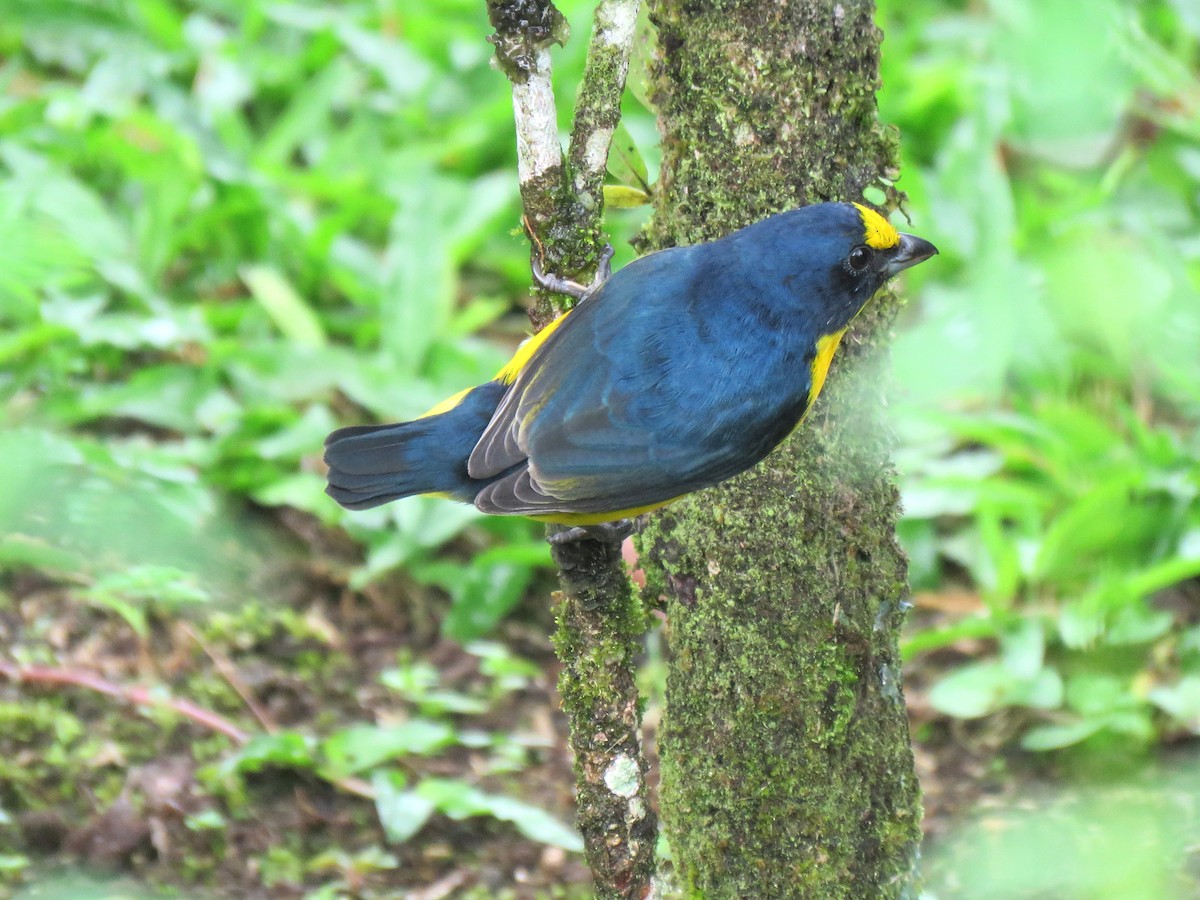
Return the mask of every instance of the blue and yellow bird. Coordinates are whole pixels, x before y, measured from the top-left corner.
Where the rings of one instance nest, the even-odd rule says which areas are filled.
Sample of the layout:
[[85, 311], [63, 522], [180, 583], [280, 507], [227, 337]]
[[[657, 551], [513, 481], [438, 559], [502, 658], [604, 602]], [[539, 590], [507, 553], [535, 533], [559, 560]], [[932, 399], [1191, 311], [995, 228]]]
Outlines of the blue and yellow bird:
[[365, 509], [415, 494], [438, 494], [471, 504], [488, 514], [519, 515], [567, 525], [592, 526], [632, 517], [740, 473], [760, 461], [796, 427], [819, 394], [838, 344], [853, 318], [888, 279], [938, 252], [929, 241], [896, 231], [880, 214], [860, 204], [826, 203], [774, 215], [713, 242], [664, 250], [638, 259], [585, 293], [579, 304], [525, 343], [492, 380], [451, 397], [416, 420], [399, 424], [342, 428], [327, 438], [328, 494], [348, 509]]

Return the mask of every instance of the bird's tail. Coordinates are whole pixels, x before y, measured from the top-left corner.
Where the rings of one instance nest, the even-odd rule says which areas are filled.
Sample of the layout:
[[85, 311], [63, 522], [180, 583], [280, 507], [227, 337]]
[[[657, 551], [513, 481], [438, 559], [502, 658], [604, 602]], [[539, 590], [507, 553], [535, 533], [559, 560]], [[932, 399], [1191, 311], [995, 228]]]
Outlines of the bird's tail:
[[325, 441], [325, 460], [329, 468], [326, 493], [344, 507], [354, 510], [368, 509], [401, 498], [418, 494], [439, 494], [470, 503], [486, 482], [470, 478], [467, 471], [467, 459], [487, 424], [506, 387], [498, 382], [491, 382], [463, 393], [456, 404], [437, 414], [398, 424], [348, 427], [333, 432]]
[[397, 424], [347, 427], [335, 431], [325, 440], [325, 459], [328, 469], [326, 493], [344, 507], [354, 510], [368, 509], [407, 496], [428, 493], [455, 493], [458, 479], [431, 442], [433, 429], [429, 428], [426, 419]]

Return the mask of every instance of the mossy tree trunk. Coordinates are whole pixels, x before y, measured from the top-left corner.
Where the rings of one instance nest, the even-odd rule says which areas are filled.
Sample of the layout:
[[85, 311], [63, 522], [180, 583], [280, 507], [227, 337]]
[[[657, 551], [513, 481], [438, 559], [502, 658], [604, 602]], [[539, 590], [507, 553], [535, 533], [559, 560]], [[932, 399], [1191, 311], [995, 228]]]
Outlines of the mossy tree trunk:
[[[894, 898], [910, 892], [919, 838], [920, 807], [901, 689], [897, 639], [906, 588], [906, 561], [893, 536], [898, 504], [884, 414], [885, 343], [896, 300], [884, 294], [859, 317], [837, 360], [825, 391], [800, 432], [754, 471], [667, 509], [640, 538], [643, 554], [668, 593], [671, 655], [667, 710], [661, 733], [663, 820], [682, 879], [692, 892], [715, 898]], [[895, 177], [896, 139], [876, 118], [879, 42], [870, 0], [651, 0], [661, 46], [652, 86], [665, 142], [661, 192], [647, 238], [654, 248], [711, 239], [785, 208], [829, 199], [860, 200], [865, 188]]]

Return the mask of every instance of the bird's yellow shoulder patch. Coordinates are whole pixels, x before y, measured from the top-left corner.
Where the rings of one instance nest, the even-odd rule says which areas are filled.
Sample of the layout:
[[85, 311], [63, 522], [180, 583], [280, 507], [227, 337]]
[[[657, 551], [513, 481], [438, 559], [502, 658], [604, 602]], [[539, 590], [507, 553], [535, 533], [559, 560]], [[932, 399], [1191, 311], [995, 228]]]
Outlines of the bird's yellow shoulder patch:
[[568, 311], [552, 321], [536, 334], [521, 344], [512, 358], [506, 365], [499, 370], [494, 379], [506, 385], [513, 383], [536, 351], [548, 338], [567, 318], [572, 310]]
[[809, 397], [809, 408], [815, 402], [824, 385], [830, 365], [846, 329], [818, 338], [815, 357], [811, 366], [811, 387]]
[[862, 204], [856, 203], [854, 205], [859, 211], [864, 227], [864, 242], [869, 246], [875, 249], [888, 249], [897, 245], [900, 240], [898, 231], [882, 216], [877, 212]]
[[848, 328], [844, 328], [840, 331], [825, 335], [819, 338], [816, 343], [815, 351], [810, 368], [810, 387], [805, 408], [803, 413], [792, 430], [798, 429], [805, 419], [815, 403], [824, 385], [833, 358], [840, 343]]

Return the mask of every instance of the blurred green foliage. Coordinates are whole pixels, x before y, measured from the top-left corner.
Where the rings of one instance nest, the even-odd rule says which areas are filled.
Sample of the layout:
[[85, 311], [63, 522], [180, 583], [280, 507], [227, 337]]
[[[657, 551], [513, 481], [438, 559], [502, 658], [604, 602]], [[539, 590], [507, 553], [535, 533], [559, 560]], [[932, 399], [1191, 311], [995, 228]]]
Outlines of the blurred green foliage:
[[1177, 864], [1191, 852], [1189, 845], [1197, 827], [1197, 762], [1194, 757], [1152, 767], [1124, 783], [1076, 785], [1035, 781], [1017, 802], [1003, 798], [992, 799], [954, 836], [937, 846], [925, 860], [926, 883], [921, 900], [968, 898], [975, 900], [1010, 900], [1014, 898], [1066, 897], [1093, 900], [1180, 900], [1196, 896], [1196, 871]]
[[[337, 424], [409, 417], [492, 373], [523, 334], [528, 250], [519, 223], [509, 86], [491, 67], [483, 0], [300, 2], [256, 0], [0, 0], [0, 570], [37, 570], [145, 636], [150, 616], [246, 597], [246, 575], [280, 547], [259, 511], [293, 508], [349, 535], [362, 549], [362, 564], [338, 575], [354, 589], [395, 568], [452, 599], [443, 630], [461, 641], [481, 637], [515, 606], [550, 559], [536, 526], [425, 497], [349, 515], [322, 495], [321, 440]], [[1116, 742], [1136, 747], [1200, 730], [1200, 121], [1200, 14], [1192, 0], [878, 0], [884, 34], [881, 118], [901, 128], [906, 212], [943, 255], [911, 274], [895, 349], [895, 419], [914, 589], [977, 593], [977, 613], [914, 625], [905, 643], [909, 656], [971, 642], [971, 655], [932, 690], [937, 709], [963, 719], [1015, 710], [1024, 746], [1036, 750]], [[220, 776], [228, 781], [263, 764], [373, 775], [385, 824], [400, 834], [414, 811], [513, 817], [555, 844], [573, 841], [533, 814], [462, 783], [410, 787], [386, 761], [479, 738], [446, 721], [487, 707], [490, 697], [449, 694], [420, 660], [404, 661], [384, 682], [427, 718], [425, 737], [367, 725], [322, 739], [285, 732], [247, 747]], [[636, 203], [655, 170], [654, 127], [637, 63], [613, 168], [616, 206]], [[554, 57], [564, 129], [581, 69], [591, 3], [560, 2], [576, 34]], [[607, 217], [621, 265], [645, 211], [619, 209]], [[523, 677], [508, 657], [478, 650], [496, 684]]]
[[1200, 20], [1192, 3], [1106, 0], [1083, 7], [1069, 0], [991, 0], [985, 3], [887, 3], [880, 3], [885, 34], [881, 116], [902, 129], [907, 211], [943, 252], [936, 265], [913, 273], [909, 288], [918, 300], [898, 333], [895, 354], [905, 539], [915, 589], [930, 591], [966, 586], [980, 596], [979, 614], [909, 633], [909, 655], [979, 637], [995, 639], [996, 652], [950, 673], [932, 692], [933, 705], [952, 716], [979, 717], [1009, 706], [1029, 711], [1021, 718], [1024, 746], [1042, 751], [1093, 740], [1145, 745], [1162, 735], [1200, 729], [1195, 578], [1200, 575], [1200, 100]]
[[418, 757], [433, 757], [453, 748], [470, 748], [487, 751], [486, 775], [522, 769], [529, 749], [545, 747], [545, 740], [516, 732], [489, 732], [461, 725], [456, 716], [480, 715], [511, 692], [523, 689], [540, 670], [528, 662], [513, 656], [501, 644], [474, 641], [465, 648], [479, 660], [484, 683], [474, 694], [440, 688], [438, 672], [426, 663], [403, 660], [399, 666], [385, 670], [379, 680], [416, 713], [392, 724], [350, 724], [318, 740], [305, 732], [282, 730], [256, 736], [219, 764], [201, 771], [200, 778], [214, 795], [222, 797], [235, 815], [248, 807], [243, 776], [273, 767], [313, 773], [335, 785], [356, 776], [368, 777], [381, 824], [390, 841], [398, 845], [416, 836], [435, 811], [454, 819], [483, 815], [510, 822], [528, 839], [579, 852], [583, 849], [579, 835], [536, 806], [513, 798], [485, 793], [461, 779], [425, 777], [409, 788], [410, 777], [400, 768]]
[[[446, 632], [463, 639], [484, 633], [518, 601], [536, 569], [550, 564], [537, 527], [522, 521], [482, 521], [473, 510], [426, 498], [350, 517], [325, 497], [318, 463], [323, 436], [340, 422], [411, 417], [459, 389], [490, 377], [528, 326], [518, 303], [528, 285], [527, 246], [514, 229], [519, 219], [509, 88], [491, 67], [485, 7], [471, 0], [411, 8], [403, 3], [169, 2], [165, 0], [4, 0], [0, 5], [0, 233], [0, 397], [4, 410], [0, 478], [12, 488], [0, 502], [0, 560], [97, 578], [135, 564], [168, 565], [213, 576], [228, 565], [225, 543], [247, 529], [232, 496], [266, 507], [291, 506], [348, 531], [365, 548], [365, 563], [350, 579], [356, 587], [397, 566], [455, 598]], [[586, 43], [577, 39], [560, 56], [562, 107], [568, 115]], [[448, 564], [438, 551], [467, 529], [477, 552]], [[574, 3], [565, 10], [583, 24], [588, 4]]]

